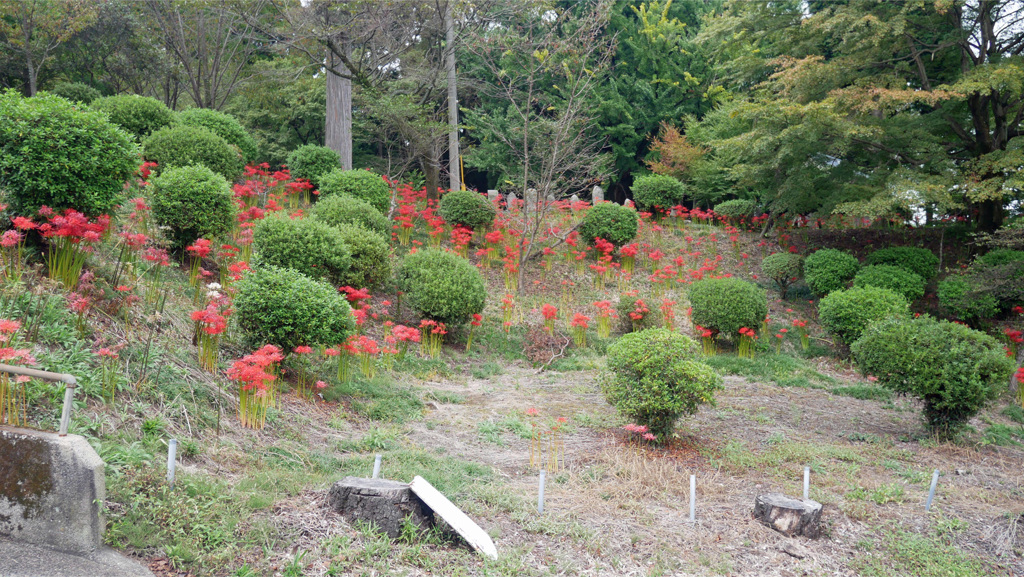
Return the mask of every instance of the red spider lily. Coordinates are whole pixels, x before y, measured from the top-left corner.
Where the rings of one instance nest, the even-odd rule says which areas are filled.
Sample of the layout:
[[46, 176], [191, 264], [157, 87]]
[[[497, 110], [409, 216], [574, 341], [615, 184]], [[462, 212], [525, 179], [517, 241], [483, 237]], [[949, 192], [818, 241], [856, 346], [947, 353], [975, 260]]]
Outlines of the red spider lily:
[[358, 303], [359, 301], [371, 298], [368, 288], [356, 289], [350, 286], [344, 286], [337, 289], [341, 292], [345, 293], [347, 301], [354, 305]]
[[550, 304], [546, 303], [542, 307], [541, 312], [545, 320], [552, 320], [557, 318], [558, 314], [558, 309], [554, 306]]
[[24, 239], [24, 235], [16, 230], [9, 230], [4, 232], [2, 236], [0, 236], [0, 246], [7, 248], [11, 248], [19, 245]]
[[297, 354], [309, 354], [314, 350], [310, 347], [305, 345], [301, 345], [294, 348], [293, 352]]
[[16, 229], [23, 231], [33, 230], [38, 228], [38, 225], [30, 219], [21, 216], [17, 216], [12, 219], [13, 224]]
[[580, 313], [575, 313], [571, 321], [571, 326], [585, 329], [589, 326], [588, 324], [591, 319], [592, 318]]
[[212, 241], [202, 238], [198, 239], [192, 244], [186, 247], [186, 251], [193, 256], [200, 259], [206, 258], [210, 253], [212, 249]]

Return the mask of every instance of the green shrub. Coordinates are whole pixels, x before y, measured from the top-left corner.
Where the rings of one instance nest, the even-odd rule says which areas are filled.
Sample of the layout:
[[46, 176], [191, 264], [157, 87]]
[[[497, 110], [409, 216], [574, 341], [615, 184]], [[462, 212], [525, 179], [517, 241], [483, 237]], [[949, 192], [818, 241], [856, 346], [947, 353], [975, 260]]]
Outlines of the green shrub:
[[999, 266], [1024, 261], [1024, 251], [1008, 249], [997, 249], [977, 258], [976, 262], [982, 265], [989, 266]]
[[937, 256], [929, 250], [924, 248], [903, 246], [877, 250], [868, 255], [866, 262], [872, 265], [889, 265], [898, 267], [921, 276], [926, 282], [936, 276], [939, 260]]
[[391, 189], [381, 176], [368, 170], [347, 170], [337, 169], [321, 177], [319, 190], [321, 198], [334, 195], [348, 195], [362, 200], [368, 203], [383, 214], [387, 214], [390, 208], [391, 198]]
[[994, 295], [987, 291], [987, 287], [981, 284], [973, 277], [966, 275], [959, 275], [949, 277], [938, 284], [937, 295], [940, 305], [952, 317], [967, 321], [994, 317], [1000, 312], [1000, 302]]
[[461, 225], [473, 229], [485, 227], [492, 223], [496, 215], [496, 210], [493, 204], [485, 196], [473, 191], [466, 190], [450, 191], [441, 197], [438, 207], [438, 213], [445, 221], [453, 225]]
[[253, 229], [253, 244], [256, 251], [256, 262], [295, 270], [311, 278], [325, 280], [337, 285], [346, 284], [341, 281], [348, 276], [352, 265], [352, 254], [341, 233], [336, 229], [316, 220], [308, 219], [292, 219], [283, 213], [260, 220]]
[[768, 314], [766, 292], [751, 283], [735, 278], [702, 279], [691, 285], [688, 296], [692, 309], [691, 319], [694, 324], [699, 325], [716, 332], [737, 336], [741, 328], [758, 329]]
[[[656, 303], [651, 298], [641, 298], [632, 293], [628, 293], [621, 296], [616, 306], [616, 311], [619, 321], [621, 332], [626, 333], [658, 327], [662, 324], [662, 312]], [[640, 319], [632, 319], [631, 312], [640, 315]], [[643, 301], [639, 311], [638, 312], [638, 301]], [[648, 312], [642, 312], [645, 307]]]
[[839, 338], [843, 343], [850, 344], [857, 340], [866, 327], [873, 322], [889, 318], [906, 318], [910, 316], [909, 303], [903, 295], [889, 289], [869, 286], [840, 291], [834, 291], [819, 301], [819, 321], [824, 328]]
[[672, 207], [682, 203], [686, 193], [686, 186], [677, 179], [668, 175], [650, 174], [636, 177], [631, 188], [634, 203], [641, 210], [657, 215], [670, 213]]
[[215, 133], [201, 127], [181, 125], [159, 129], [143, 141], [144, 156], [149, 160], [156, 162], [158, 172], [171, 168], [193, 165], [202, 165], [221, 175], [231, 183], [242, 173], [242, 161], [238, 150]]
[[848, 282], [852, 280], [861, 266], [855, 257], [847, 253], [834, 249], [822, 249], [811, 254], [804, 260], [804, 280], [813, 293], [819, 296], [824, 296], [831, 292], [845, 288]]
[[342, 239], [351, 253], [352, 263], [347, 272], [341, 275], [338, 284], [342, 286], [351, 286], [357, 288], [380, 285], [390, 278], [391, 270], [391, 257], [388, 240], [375, 232], [370, 231], [357, 224], [342, 224], [334, 227], [341, 235]]
[[319, 199], [310, 210], [310, 217], [335, 227], [347, 224], [355, 224], [386, 237], [390, 237], [392, 227], [390, 221], [376, 209], [368, 203], [357, 198], [343, 195], [335, 195]]
[[1001, 345], [996, 339], [962, 325], [924, 316], [911, 320], [889, 320], [873, 324], [850, 348], [861, 371], [876, 376], [880, 384], [901, 394], [912, 395], [924, 401], [924, 415], [929, 428], [943, 436], [954, 433], [982, 408], [997, 398], [1004, 388], [1014, 367], [1011, 359], [1007, 358]]
[[100, 92], [87, 84], [75, 82], [62, 82], [57, 84], [47, 92], [62, 97], [72, 102], [80, 102], [87, 105], [103, 96]]
[[718, 215], [726, 218], [731, 221], [735, 222], [741, 219], [752, 216], [756, 208], [756, 204], [753, 200], [739, 199], [735, 199], [722, 202], [714, 206], [713, 211]]
[[891, 265], [871, 265], [861, 269], [854, 278], [854, 287], [872, 286], [889, 289], [902, 295], [911, 303], [924, 296], [925, 292], [925, 280], [916, 274]]
[[174, 247], [180, 249], [200, 238], [216, 238], [231, 231], [235, 221], [236, 209], [231, 189], [227, 181], [220, 175], [203, 166], [189, 166], [168, 169], [150, 181], [150, 197], [154, 217], [159, 225], [169, 227], [168, 235]]
[[204, 128], [216, 134], [240, 150], [245, 161], [250, 162], [256, 158], [257, 152], [257, 143], [248, 133], [234, 116], [216, 110], [201, 108], [191, 108], [178, 113], [175, 119], [176, 123], [183, 125]]
[[355, 325], [346, 298], [329, 284], [311, 279], [294, 270], [270, 266], [259, 266], [245, 275], [237, 285], [238, 292], [234, 302], [236, 321], [251, 346], [260, 346], [267, 343], [279, 346], [286, 351], [292, 351], [296, 346], [336, 345], [344, 342], [353, 331]]
[[326, 147], [313, 144], [307, 144], [296, 149], [289, 154], [286, 160], [292, 178], [300, 178], [308, 180], [316, 189], [320, 189], [320, 179], [327, 174], [336, 169], [340, 169], [340, 155], [335, 151]]
[[650, 329], [625, 335], [609, 346], [607, 354], [607, 371], [601, 375], [601, 387], [607, 401], [626, 418], [639, 425], [647, 426], [660, 442], [664, 442], [671, 435], [678, 417], [695, 414], [701, 404], [714, 405], [714, 393], [723, 388], [721, 379], [711, 367], [699, 361], [700, 349], [690, 338], [666, 329]]
[[108, 115], [110, 121], [134, 135], [141, 141], [153, 133], [167, 126], [172, 122], [173, 112], [162, 102], [153, 98], [136, 95], [117, 95], [98, 98], [90, 102], [90, 108], [103, 112]]
[[588, 209], [579, 226], [578, 231], [581, 239], [588, 245], [593, 245], [595, 239], [600, 238], [613, 244], [619, 246], [629, 243], [636, 236], [638, 229], [638, 215], [635, 209], [609, 202], [605, 202], [596, 205]]
[[486, 288], [480, 272], [467, 260], [454, 254], [436, 249], [419, 250], [405, 257], [396, 273], [398, 289], [404, 292], [409, 305], [424, 316], [451, 325], [464, 324], [473, 314], [482, 313], [485, 304]]
[[803, 257], [797, 254], [785, 252], [786, 253], [776, 253], [765, 257], [761, 264], [762, 272], [765, 276], [775, 282], [779, 288], [781, 298], [785, 299], [789, 286], [799, 280], [803, 273]]
[[124, 184], [139, 167], [138, 148], [127, 133], [110, 123], [103, 114], [77, 106], [58, 96], [42, 94], [32, 98], [24, 98], [14, 91], [0, 92], [0, 189], [4, 190], [11, 215], [34, 216], [40, 206], [46, 205], [58, 211], [73, 208], [91, 217], [109, 212], [122, 197]]

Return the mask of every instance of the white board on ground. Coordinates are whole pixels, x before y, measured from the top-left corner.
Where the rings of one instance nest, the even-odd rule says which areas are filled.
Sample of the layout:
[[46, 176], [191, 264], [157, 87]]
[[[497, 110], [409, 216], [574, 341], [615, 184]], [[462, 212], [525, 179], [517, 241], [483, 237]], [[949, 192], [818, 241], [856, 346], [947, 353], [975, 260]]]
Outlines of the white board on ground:
[[419, 476], [415, 476], [410, 485], [411, 490], [432, 510], [443, 519], [470, 544], [473, 548], [496, 561], [498, 557], [496, 548], [488, 534], [427, 481]]

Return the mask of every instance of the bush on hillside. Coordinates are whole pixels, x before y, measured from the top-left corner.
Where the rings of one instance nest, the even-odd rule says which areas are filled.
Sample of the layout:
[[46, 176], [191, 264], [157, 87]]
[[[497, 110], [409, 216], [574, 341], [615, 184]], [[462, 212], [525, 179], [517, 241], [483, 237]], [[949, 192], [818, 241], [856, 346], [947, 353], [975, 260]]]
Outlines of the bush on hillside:
[[349, 286], [357, 288], [382, 285], [391, 277], [391, 255], [388, 242], [384, 237], [357, 224], [341, 224], [333, 227], [340, 233], [341, 237], [351, 254], [352, 262], [347, 272], [342, 274], [338, 281], [339, 286]]
[[588, 209], [577, 229], [582, 240], [588, 245], [593, 245], [596, 238], [600, 238], [611, 243], [616, 246], [627, 244], [636, 236], [638, 229], [638, 215], [635, 209], [609, 202], [603, 202]]
[[235, 222], [236, 208], [230, 186], [224, 177], [203, 166], [187, 166], [168, 169], [150, 181], [150, 198], [154, 217], [159, 225], [169, 227], [168, 235], [173, 247], [180, 249], [200, 238], [213, 239], [231, 232]]
[[341, 233], [336, 229], [316, 220], [308, 219], [292, 219], [284, 214], [277, 214], [263, 219], [257, 223], [253, 230], [253, 243], [256, 253], [255, 262], [298, 271], [310, 278], [325, 280], [339, 286], [347, 283], [341, 282], [349, 275], [352, 264], [352, 254]]
[[9, 210], [13, 215], [34, 216], [39, 207], [45, 205], [57, 211], [73, 208], [91, 217], [110, 212], [123, 196], [123, 185], [139, 167], [138, 148], [127, 133], [109, 122], [103, 114], [74, 104], [58, 96], [42, 94], [32, 98], [24, 98], [14, 91], [0, 92], [0, 189], [5, 191]]
[[94, 88], [84, 83], [72, 82], [62, 82], [55, 85], [47, 92], [62, 97], [72, 102], [79, 102], [88, 105], [95, 100], [101, 98], [102, 94]]
[[391, 198], [391, 188], [380, 175], [367, 170], [347, 170], [337, 169], [321, 177], [319, 189], [321, 198], [337, 195], [346, 195], [360, 199], [368, 203], [383, 214], [387, 214], [390, 208]]
[[403, 259], [396, 273], [397, 288], [404, 292], [407, 303], [425, 317], [443, 322], [449, 325], [459, 325], [468, 321], [472, 314], [482, 313], [486, 298], [486, 288], [479, 270], [467, 260], [454, 254], [437, 249], [426, 249], [410, 254]]
[[971, 321], [994, 317], [1000, 312], [1000, 302], [985, 286], [972, 276], [966, 274], [951, 276], [938, 283], [937, 296], [941, 306], [949, 316], [966, 321]]
[[310, 210], [310, 217], [335, 227], [340, 225], [351, 224], [358, 225], [386, 237], [390, 236], [392, 228], [390, 221], [376, 209], [368, 203], [357, 198], [343, 195], [335, 195], [319, 199]]
[[121, 127], [135, 136], [140, 142], [151, 134], [171, 124], [174, 113], [162, 102], [153, 98], [136, 95], [116, 95], [94, 99], [90, 104], [90, 108], [106, 113], [111, 122]]
[[737, 222], [745, 218], [752, 216], [756, 208], [756, 204], [753, 200], [741, 199], [735, 199], [722, 202], [714, 206], [713, 211], [718, 215], [727, 219], [731, 222]]
[[722, 380], [711, 367], [699, 361], [701, 351], [694, 341], [685, 336], [666, 329], [650, 329], [625, 335], [608, 347], [606, 372], [602, 374], [600, 383], [607, 402], [615, 407], [622, 416], [638, 425], [646, 426], [659, 442], [665, 442], [673, 431], [676, 421], [682, 416], [695, 414], [701, 405], [714, 405], [714, 393], [722, 389]]
[[690, 286], [688, 297], [692, 308], [691, 317], [693, 323], [714, 331], [737, 337], [741, 328], [757, 329], [762, 324], [768, 313], [766, 292], [751, 283], [735, 278], [701, 279]]
[[255, 160], [257, 153], [257, 143], [248, 133], [234, 116], [216, 110], [201, 108], [192, 108], [181, 111], [176, 115], [175, 122], [182, 125], [205, 128], [216, 134], [232, 145], [238, 148], [242, 154], [244, 161], [249, 162]]
[[679, 205], [683, 202], [686, 192], [686, 186], [677, 179], [668, 175], [650, 174], [636, 177], [631, 188], [634, 203], [641, 210], [652, 213], [657, 216], [669, 213], [673, 206]]
[[237, 149], [215, 133], [201, 127], [178, 125], [157, 130], [143, 142], [144, 155], [149, 160], [157, 163], [156, 171], [160, 172], [170, 168], [194, 165], [202, 165], [221, 175], [231, 183], [242, 173], [243, 164], [240, 154]]
[[975, 263], [985, 266], [1001, 266], [1024, 261], [1024, 251], [1009, 249], [995, 249], [977, 258]]
[[924, 296], [925, 292], [925, 280], [916, 274], [891, 265], [871, 265], [861, 269], [854, 278], [854, 287], [872, 286], [889, 289], [902, 295], [911, 303]]
[[916, 247], [901, 246], [882, 249], [872, 252], [866, 259], [867, 264], [876, 265], [891, 265], [916, 274], [923, 278], [926, 282], [936, 276], [939, 260], [937, 256], [928, 249]]
[[486, 227], [493, 223], [496, 213], [496, 209], [486, 196], [476, 192], [467, 190], [450, 191], [442, 196], [438, 206], [438, 214], [448, 223], [454, 225], [460, 225], [473, 229]]
[[870, 286], [865, 286], [839, 291], [834, 291], [821, 299], [819, 303], [819, 321], [824, 328], [848, 345], [857, 340], [865, 329], [873, 322], [890, 318], [910, 318], [909, 303], [903, 295], [889, 289]]
[[819, 296], [823, 296], [846, 287], [849, 281], [853, 279], [860, 267], [859, 263], [855, 257], [842, 251], [834, 249], [821, 249], [806, 257], [804, 264], [804, 280], [813, 293]]
[[764, 258], [761, 264], [762, 272], [765, 276], [775, 282], [779, 289], [781, 298], [785, 299], [790, 286], [803, 276], [803, 263], [804, 259], [801, 255], [785, 252], [787, 253], [775, 253]]
[[320, 179], [332, 171], [341, 167], [340, 155], [335, 151], [326, 147], [313, 144], [307, 144], [296, 149], [289, 154], [286, 160], [291, 176], [296, 179], [307, 179], [318, 191], [320, 187]]

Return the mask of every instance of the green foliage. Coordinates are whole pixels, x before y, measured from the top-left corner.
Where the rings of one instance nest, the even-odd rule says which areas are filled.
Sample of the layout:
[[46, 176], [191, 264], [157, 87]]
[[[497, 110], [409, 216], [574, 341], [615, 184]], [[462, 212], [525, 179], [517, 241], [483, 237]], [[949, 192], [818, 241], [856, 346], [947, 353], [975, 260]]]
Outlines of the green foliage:
[[110, 121], [132, 134], [141, 141], [153, 133], [171, 124], [174, 113], [162, 102], [153, 98], [131, 94], [96, 98], [90, 104], [90, 108], [104, 113], [109, 117]]
[[721, 333], [736, 336], [741, 328], [758, 329], [768, 314], [766, 293], [751, 283], [735, 278], [703, 279], [692, 284], [687, 295], [692, 307], [692, 323]]
[[658, 215], [668, 214], [673, 206], [679, 205], [683, 202], [686, 192], [686, 186], [677, 179], [671, 176], [656, 174], [637, 176], [631, 188], [633, 200], [637, 207], [641, 210]]
[[467, 260], [454, 254], [436, 249], [419, 250], [405, 257], [396, 273], [398, 288], [404, 292], [409, 305], [424, 316], [455, 326], [466, 323], [472, 314], [482, 313], [486, 298], [486, 288], [480, 271]]
[[391, 189], [381, 176], [370, 171], [361, 169], [349, 170], [336, 169], [321, 177], [319, 189], [321, 198], [334, 195], [348, 195], [365, 201], [385, 215], [390, 210], [391, 196]]
[[737, 222], [742, 219], [752, 216], [756, 208], [756, 204], [754, 200], [740, 199], [733, 199], [716, 204], [712, 209], [718, 215], [726, 218], [732, 222]]
[[852, 280], [861, 266], [855, 257], [845, 252], [834, 249], [822, 249], [811, 254], [804, 260], [804, 273], [805, 281], [812, 292], [819, 296], [823, 296], [837, 290], [845, 288], [848, 282]]
[[924, 296], [925, 292], [925, 281], [921, 276], [898, 267], [890, 265], [871, 265], [863, 268], [857, 273], [854, 279], [854, 287], [872, 286], [889, 289], [902, 295], [911, 303]]
[[216, 110], [203, 108], [190, 108], [176, 114], [175, 123], [183, 125], [204, 128], [212, 132], [240, 150], [245, 161], [250, 162], [255, 161], [257, 154], [257, 143], [246, 131], [234, 116]]
[[988, 288], [970, 275], [955, 275], [947, 278], [939, 283], [937, 289], [937, 296], [940, 304], [947, 314], [962, 320], [974, 320], [994, 317], [998, 314], [1000, 306], [999, 300], [986, 289]]
[[445, 221], [453, 225], [461, 225], [473, 229], [489, 226], [493, 221], [496, 215], [496, 209], [486, 196], [476, 192], [467, 190], [458, 190], [449, 192], [443, 195], [438, 206], [438, 213]]
[[703, 361], [720, 373], [737, 375], [764, 382], [773, 382], [783, 387], [822, 388], [836, 383], [833, 378], [817, 371], [815, 366], [807, 361], [785, 354], [763, 353], [751, 358], [745, 358], [733, 355], [715, 355]]
[[607, 401], [625, 417], [640, 425], [645, 425], [662, 442], [666, 441], [679, 417], [694, 414], [702, 404], [714, 405], [714, 393], [723, 388], [721, 378], [707, 365], [697, 360], [702, 353], [696, 343], [688, 337], [666, 329], [649, 329], [624, 336], [608, 347], [607, 372], [602, 375], [601, 387]]
[[875, 251], [868, 255], [866, 262], [871, 265], [891, 265], [916, 274], [926, 281], [936, 277], [939, 261], [938, 257], [928, 249], [916, 247], [901, 246], [882, 249]]
[[193, 126], [180, 125], [159, 129], [143, 141], [144, 154], [147, 159], [158, 164], [156, 169], [159, 173], [169, 168], [193, 165], [202, 165], [221, 175], [230, 182], [240, 175], [243, 167], [240, 155], [236, 148], [216, 134], [205, 128]]
[[801, 255], [785, 252], [770, 255], [764, 258], [761, 264], [763, 274], [777, 284], [780, 290], [781, 298], [785, 299], [789, 286], [801, 278], [803, 274], [803, 263], [804, 259]]
[[358, 414], [370, 420], [401, 423], [406, 422], [422, 414], [423, 403], [413, 390], [405, 386], [401, 386], [385, 373], [367, 380], [360, 375], [345, 382], [332, 385], [323, 391], [324, 399], [334, 403], [342, 398], [349, 399], [352, 410]]
[[857, 340], [865, 329], [873, 322], [893, 317], [906, 318], [910, 316], [909, 303], [903, 295], [888, 289], [871, 286], [864, 286], [841, 291], [834, 291], [819, 301], [819, 321], [824, 328], [848, 345]]
[[176, 168], [170, 168], [150, 181], [150, 196], [154, 217], [159, 225], [169, 227], [168, 235], [174, 247], [180, 249], [200, 238], [214, 239], [229, 232], [234, 225], [236, 210], [231, 189], [224, 177], [203, 166], [187, 166]]
[[33, 216], [40, 206], [45, 205], [57, 210], [73, 208], [91, 217], [109, 212], [121, 198], [124, 182], [139, 168], [138, 149], [128, 134], [111, 124], [103, 114], [73, 104], [61, 97], [42, 94], [32, 98], [23, 98], [13, 90], [0, 93], [0, 189], [4, 189], [11, 214]]
[[334, 170], [340, 169], [340, 155], [335, 151], [327, 147], [314, 144], [306, 144], [296, 149], [289, 154], [286, 161], [292, 178], [299, 178], [308, 180], [318, 191], [321, 187], [321, 179]]
[[75, 82], [60, 82], [48, 91], [52, 94], [62, 97], [72, 102], [80, 102], [87, 105], [102, 97], [101, 93], [93, 87], [83, 83]]
[[289, 352], [298, 346], [335, 345], [344, 342], [353, 331], [355, 325], [348, 302], [335, 288], [325, 282], [313, 280], [294, 270], [265, 265], [257, 267], [248, 273], [237, 283], [238, 292], [235, 302], [236, 320], [248, 343], [253, 346], [271, 343]]
[[1007, 358], [1002, 345], [992, 337], [959, 324], [923, 316], [916, 319], [890, 319], [869, 326], [851, 347], [854, 359], [863, 373], [876, 376], [880, 384], [898, 393], [915, 396], [924, 402], [924, 415], [930, 429], [944, 435], [955, 433], [982, 408], [996, 399], [1003, 390], [1014, 367], [1012, 360]]
[[371, 231], [386, 237], [390, 235], [392, 228], [390, 221], [376, 209], [368, 203], [360, 199], [345, 195], [334, 195], [318, 199], [309, 212], [310, 217], [335, 227], [347, 224], [359, 225]]
[[255, 262], [295, 270], [310, 278], [326, 280], [336, 285], [345, 284], [341, 281], [349, 276], [352, 266], [352, 253], [342, 234], [338, 229], [312, 219], [292, 219], [283, 213], [265, 218], [257, 223], [253, 232], [253, 243], [256, 250]]
[[1024, 261], [1024, 251], [1020, 250], [1004, 249], [995, 249], [977, 258], [975, 262], [988, 266], [999, 266]]
[[357, 224], [342, 224], [332, 227], [339, 232], [341, 237], [351, 254], [351, 265], [347, 272], [342, 274], [337, 284], [344, 286], [350, 286], [358, 288], [383, 285], [391, 276], [391, 257], [390, 248], [387, 240], [375, 232], [370, 231]]
[[593, 244], [596, 238], [600, 238], [617, 246], [627, 244], [636, 236], [638, 229], [638, 215], [635, 209], [609, 202], [605, 202], [596, 205], [588, 209], [577, 230], [582, 240], [589, 245]]

